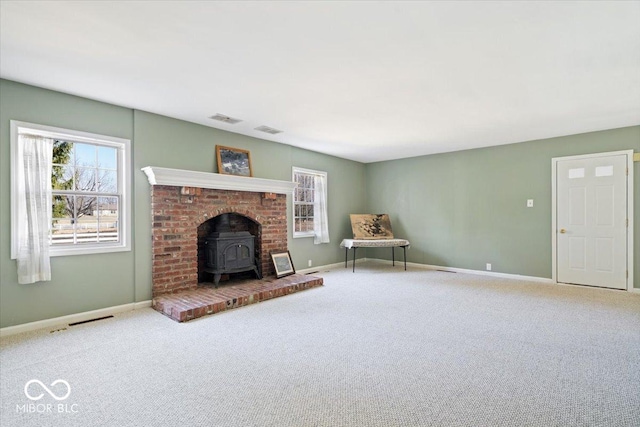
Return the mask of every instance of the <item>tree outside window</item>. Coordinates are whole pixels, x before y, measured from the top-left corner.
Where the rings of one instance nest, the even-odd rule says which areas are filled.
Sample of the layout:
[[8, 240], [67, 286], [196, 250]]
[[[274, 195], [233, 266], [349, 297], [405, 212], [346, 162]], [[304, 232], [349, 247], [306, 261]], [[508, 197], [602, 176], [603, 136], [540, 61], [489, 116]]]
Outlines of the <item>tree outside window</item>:
[[55, 140], [53, 151], [52, 184], [53, 198], [52, 215], [53, 219], [51, 241], [51, 245], [60, 245], [119, 241], [118, 223], [119, 219], [119, 196], [117, 192], [117, 148], [60, 140]]

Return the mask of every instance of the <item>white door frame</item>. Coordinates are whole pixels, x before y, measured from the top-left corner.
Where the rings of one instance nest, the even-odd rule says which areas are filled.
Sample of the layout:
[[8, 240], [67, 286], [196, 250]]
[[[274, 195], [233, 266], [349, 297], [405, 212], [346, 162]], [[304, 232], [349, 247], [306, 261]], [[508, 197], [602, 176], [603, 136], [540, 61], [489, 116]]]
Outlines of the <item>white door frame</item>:
[[557, 278], [557, 205], [557, 165], [558, 161], [575, 160], [622, 155], [627, 156], [627, 216], [628, 220], [627, 235], [627, 267], [628, 273], [626, 290], [632, 293], [634, 280], [634, 239], [634, 232], [633, 223], [634, 215], [633, 182], [634, 171], [633, 164], [633, 150], [622, 150], [620, 151], [572, 156], [552, 158], [552, 278], [553, 282], [558, 283]]

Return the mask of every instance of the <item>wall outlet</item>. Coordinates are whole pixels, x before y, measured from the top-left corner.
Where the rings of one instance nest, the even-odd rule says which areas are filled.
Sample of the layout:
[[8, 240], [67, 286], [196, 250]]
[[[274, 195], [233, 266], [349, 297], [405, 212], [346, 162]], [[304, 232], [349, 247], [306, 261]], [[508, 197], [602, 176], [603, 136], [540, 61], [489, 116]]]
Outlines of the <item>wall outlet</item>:
[[492, 270], [492, 266], [491, 263], [486, 263], [486, 269], [487, 271], [491, 271]]
[[312, 267], [312, 260], [308, 260], [308, 267]]
[[532, 199], [528, 199], [527, 202], [527, 207], [533, 207], [534, 203], [534, 200]]

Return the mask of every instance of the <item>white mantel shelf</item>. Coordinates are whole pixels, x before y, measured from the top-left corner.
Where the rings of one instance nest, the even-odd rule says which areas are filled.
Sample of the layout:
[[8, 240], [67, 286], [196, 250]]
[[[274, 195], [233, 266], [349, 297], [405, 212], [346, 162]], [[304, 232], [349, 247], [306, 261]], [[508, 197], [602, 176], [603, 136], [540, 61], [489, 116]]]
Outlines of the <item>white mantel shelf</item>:
[[240, 176], [175, 169], [149, 166], [142, 168], [142, 170], [147, 176], [150, 185], [160, 185], [228, 190], [239, 191], [272, 193], [283, 194], [292, 194], [297, 184], [293, 182]]

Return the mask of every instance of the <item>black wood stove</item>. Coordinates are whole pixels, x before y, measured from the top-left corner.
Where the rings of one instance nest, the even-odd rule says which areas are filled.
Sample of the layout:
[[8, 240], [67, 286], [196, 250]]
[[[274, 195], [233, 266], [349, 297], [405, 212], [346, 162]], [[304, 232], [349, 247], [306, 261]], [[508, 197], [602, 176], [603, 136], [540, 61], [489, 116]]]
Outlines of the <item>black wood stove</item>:
[[217, 230], [205, 238], [206, 269], [203, 270], [214, 275], [214, 284], [217, 289], [222, 274], [227, 274], [243, 272], [253, 270], [259, 280], [261, 276], [255, 261], [255, 237], [247, 231], [232, 231], [229, 222], [228, 214], [222, 214], [219, 218], [216, 228]]

